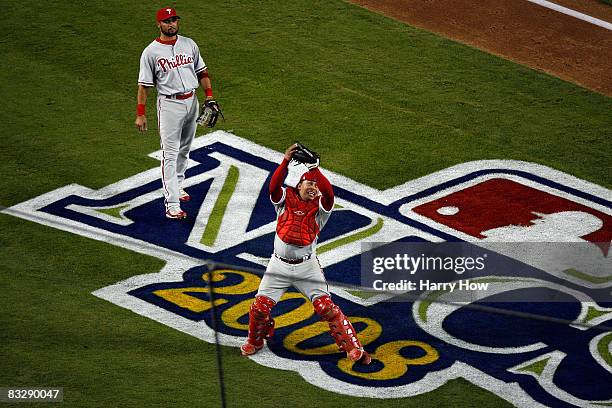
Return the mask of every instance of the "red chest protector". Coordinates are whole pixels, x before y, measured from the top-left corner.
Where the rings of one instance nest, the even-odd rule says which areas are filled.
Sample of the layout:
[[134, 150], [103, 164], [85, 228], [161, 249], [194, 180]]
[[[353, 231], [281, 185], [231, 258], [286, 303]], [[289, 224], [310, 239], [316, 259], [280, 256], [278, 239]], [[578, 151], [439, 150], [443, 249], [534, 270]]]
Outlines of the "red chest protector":
[[316, 214], [319, 209], [320, 196], [311, 201], [305, 201], [301, 200], [293, 189], [287, 188], [285, 199], [285, 209], [278, 219], [276, 231], [281, 240], [287, 244], [303, 247], [311, 244], [318, 235], [320, 230], [316, 220]]

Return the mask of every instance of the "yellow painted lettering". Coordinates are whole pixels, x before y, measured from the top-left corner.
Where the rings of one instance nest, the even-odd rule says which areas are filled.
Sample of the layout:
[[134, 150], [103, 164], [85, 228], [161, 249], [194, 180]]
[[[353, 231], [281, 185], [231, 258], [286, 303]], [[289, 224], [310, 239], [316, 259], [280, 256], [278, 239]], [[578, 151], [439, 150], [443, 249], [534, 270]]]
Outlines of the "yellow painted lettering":
[[[244, 294], [256, 291], [259, 285], [260, 278], [253, 274], [241, 271], [226, 269], [215, 271], [212, 276], [215, 284], [214, 291], [216, 296], [224, 294]], [[193, 312], [200, 313], [209, 310], [213, 305], [210, 301], [193, 296], [189, 293], [210, 293], [210, 287], [187, 287], [183, 288], [160, 289], [153, 292], [156, 295], [182, 308], [187, 309]], [[226, 286], [222, 286], [222, 282], [226, 279], [228, 274], [240, 275], [243, 279], [237, 284]], [[223, 298], [216, 298], [214, 302], [215, 306], [219, 306], [228, 302], [228, 300]], [[204, 281], [210, 282], [210, 271], [201, 276]]]
[[[300, 322], [309, 318], [315, 313], [311, 303], [307, 301], [301, 294], [292, 292], [283, 294], [279, 303], [292, 299], [303, 299], [303, 303], [298, 307], [293, 309], [288, 312], [274, 318], [276, 328], [285, 327]], [[221, 317], [224, 323], [229, 327], [245, 330], [248, 330], [248, 324], [244, 323], [239, 323], [238, 320], [249, 313], [249, 309], [254, 299], [247, 299], [235, 305], [224, 311]]]
[[[198, 313], [206, 311], [212, 307], [212, 302], [190, 295], [189, 293], [209, 293], [209, 288], [205, 287], [188, 287], [186, 288], [176, 288], [159, 290], [152, 292], [156, 295], [182, 308]], [[213, 305], [218, 306], [228, 302], [226, 299], [216, 298]]]
[[[250, 273], [241, 271], [225, 269], [215, 270], [213, 274], [213, 279], [215, 294], [233, 294], [231, 295], [245, 294], [256, 291], [258, 288], [261, 280], [257, 275]], [[218, 286], [217, 284], [227, 278], [227, 274], [239, 275], [243, 277], [243, 280], [237, 284], [228, 286]], [[203, 281], [210, 282], [211, 273], [207, 272], [202, 277]]]
[[[379, 346], [371, 357], [381, 362], [383, 366], [378, 372], [363, 373], [353, 370], [355, 362], [347, 358], [341, 359], [338, 363], [338, 367], [347, 374], [366, 379], [373, 380], [389, 380], [398, 378], [404, 375], [408, 370], [409, 366], [430, 364], [438, 360], [439, 356], [438, 352], [430, 345], [424, 342], [407, 340], [395, 341]], [[425, 355], [415, 358], [407, 358], [402, 356], [399, 351], [406, 347], [418, 347]]]
[[[330, 335], [329, 337], [331, 344], [307, 349], [300, 347], [300, 343], [317, 336], [329, 332], [329, 327], [327, 322], [323, 321], [319, 321], [290, 333], [284, 340], [284, 346], [289, 350], [299, 354], [308, 355], [322, 355], [339, 353], [338, 348]], [[361, 317], [348, 317], [353, 324], [360, 322], [367, 325], [362, 331], [357, 332], [359, 339], [363, 345], [367, 345], [377, 339], [382, 332], [382, 328], [379, 323], [372, 319]]]

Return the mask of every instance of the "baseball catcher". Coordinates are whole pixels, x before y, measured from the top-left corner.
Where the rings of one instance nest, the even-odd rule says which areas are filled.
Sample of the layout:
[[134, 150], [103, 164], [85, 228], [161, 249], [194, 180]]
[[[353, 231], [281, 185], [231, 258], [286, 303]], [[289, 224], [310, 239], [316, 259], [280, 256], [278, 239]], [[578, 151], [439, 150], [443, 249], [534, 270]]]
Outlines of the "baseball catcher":
[[[328, 323], [331, 335], [341, 352], [345, 352], [352, 361], [368, 364], [372, 361], [368, 353], [363, 349], [353, 325], [331, 298], [323, 272], [316, 255], [316, 247], [319, 233], [328, 221], [334, 206], [334, 195], [332, 185], [319, 169], [319, 154], [296, 142], [287, 149], [283, 160], [272, 176], [270, 184], [270, 197], [277, 214], [277, 222], [273, 253], [254, 300], [250, 307], [248, 339], [241, 347], [241, 353], [246, 356], [256, 354], [264, 345], [264, 340], [271, 338], [274, 331], [274, 320], [271, 316], [271, 311], [289, 286], [293, 286], [312, 302], [315, 311], [320, 318]], [[310, 169], [303, 174], [295, 188], [282, 186], [288, 171], [288, 164], [292, 161], [304, 164]]]

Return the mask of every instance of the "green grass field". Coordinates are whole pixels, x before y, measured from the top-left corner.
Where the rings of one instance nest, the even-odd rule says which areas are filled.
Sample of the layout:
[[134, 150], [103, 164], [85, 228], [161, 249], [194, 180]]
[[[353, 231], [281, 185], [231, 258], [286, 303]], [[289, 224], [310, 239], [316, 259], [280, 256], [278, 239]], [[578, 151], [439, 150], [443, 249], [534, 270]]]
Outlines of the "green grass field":
[[[376, 188], [387, 188], [452, 165], [476, 159], [515, 159], [540, 163], [606, 187], [612, 187], [612, 99], [339, 1], [200, 2], [184, 0], [174, 4], [182, 18], [181, 33], [196, 40], [211, 71], [213, 88], [228, 120], [219, 127], [280, 152], [297, 139], [321, 152], [324, 167]], [[217, 406], [219, 402], [214, 346], [92, 296], [90, 292], [132, 276], [159, 270], [164, 265], [159, 260], [2, 214], [0, 218], [1, 291], [0, 304], [0, 386], [63, 386], [68, 406]], [[139, 53], [157, 34], [153, 19], [160, 2], [89, 1], [85, 2], [21, 2], [4, 11], [10, 24], [0, 42], [3, 136], [0, 141], [1, 171], [0, 205], [8, 207], [72, 182], [96, 189], [158, 165], [146, 155], [160, 148], [153, 111], [149, 108], [150, 131], [143, 137], [133, 128]], [[235, 348], [223, 348], [229, 407], [317, 407], [500, 406], [508, 403], [462, 380], [453, 380], [433, 393], [405, 399], [374, 400], [340, 396], [310, 385], [294, 373], [269, 369], [240, 357]]]

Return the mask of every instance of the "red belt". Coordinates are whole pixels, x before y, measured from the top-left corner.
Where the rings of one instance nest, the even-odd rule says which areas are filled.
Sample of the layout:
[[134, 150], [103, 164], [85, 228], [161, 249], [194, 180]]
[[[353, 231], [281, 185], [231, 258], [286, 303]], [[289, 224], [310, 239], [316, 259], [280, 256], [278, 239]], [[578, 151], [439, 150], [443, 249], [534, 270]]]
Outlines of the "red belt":
[[166, 95], [167, 100], [168, 99], [174, 99], [183, 100], [191, 98], [193, 95], [193, 91], [186, 94], [168, 95]]

